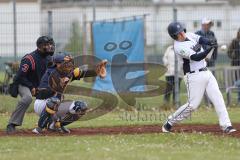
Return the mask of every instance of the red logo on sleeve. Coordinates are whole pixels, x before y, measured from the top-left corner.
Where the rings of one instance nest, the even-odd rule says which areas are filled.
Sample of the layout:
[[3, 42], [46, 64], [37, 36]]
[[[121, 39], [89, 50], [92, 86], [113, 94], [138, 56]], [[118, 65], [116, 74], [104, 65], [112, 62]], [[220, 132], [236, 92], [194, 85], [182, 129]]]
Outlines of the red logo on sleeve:
[[27, 64], [23, 64], [22, 69], [23, 72], [27, 72], [29, 68], [29, 65]]

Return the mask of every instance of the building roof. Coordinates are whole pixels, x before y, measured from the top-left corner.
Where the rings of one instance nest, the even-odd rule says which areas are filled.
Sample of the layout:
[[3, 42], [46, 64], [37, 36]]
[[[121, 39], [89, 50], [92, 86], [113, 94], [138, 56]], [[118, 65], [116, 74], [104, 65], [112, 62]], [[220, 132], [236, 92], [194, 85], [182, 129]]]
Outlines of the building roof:
[[[17, 3], [26, 2], [38, 2], [38, 0], [16, 0]], [[8, 3], [12, 2], [12, 0], [0, 0], [0, 3]]]
[[[95, 5], [98, 6], [102, 7], [119, 6], [125, 7], [126, 6], [135, 6], [133, 7], [140, 6], [152, 6], [156, 5], [163, 6], [171, 6], [172, 4], [172, 0], [95, 0]], [[60, 8], [65, 7], [63, 8], [70, 7], [78, 7], [76, 6], [82, 7], [86, 7], [94, 5], [92, 0], [41, 0], [41, 8], [44, 9]], [[211, 5], [221, 5], [228, 4], [228, 1], [226, 0], [179, 0], [174, 0], [176, 1], [176, 5], [181, 6], [191, 6], [196, 5], [200, 6]], [[234, 0], [237, 1], [239, 0]], [[232, 0], [228, 0], [230, 1]]]

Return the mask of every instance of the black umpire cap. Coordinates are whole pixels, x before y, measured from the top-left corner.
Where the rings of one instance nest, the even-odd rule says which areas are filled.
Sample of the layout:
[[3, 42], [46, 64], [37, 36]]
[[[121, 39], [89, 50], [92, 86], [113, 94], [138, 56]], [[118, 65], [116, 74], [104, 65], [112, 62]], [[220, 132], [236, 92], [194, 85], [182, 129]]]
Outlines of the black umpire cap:
[[55, 45], [55, 43], [52, 37], [48, 36], [42, 36], [38, 38], [36, 44], [39, 49], [42, 45], [49, 43], [53, 45]]

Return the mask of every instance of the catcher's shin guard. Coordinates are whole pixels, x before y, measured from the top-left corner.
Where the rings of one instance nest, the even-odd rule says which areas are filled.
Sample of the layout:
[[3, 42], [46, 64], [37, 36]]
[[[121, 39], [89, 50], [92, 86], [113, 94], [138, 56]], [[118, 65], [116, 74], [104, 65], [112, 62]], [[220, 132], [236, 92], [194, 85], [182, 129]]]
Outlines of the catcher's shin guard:
[[57, 110], [60, 103], [60, 100], [59, 99], [55, 97], [50, 97], [52, 98], [47, 99], [46, 106], [44, 110], [42, 112], [39, 119], [38, 123], [38, 127], [43, 128], [47, 127], [47, 125], [49, 125], [52, 121], [52, 115], [54, 115]]
[[74, 122], [75, 121], [77, 121], [81, 116], [82, 115], [68, 113], [66, 115], [61, 121], [59, 125], [60, 125], [60, 127], [68, 125]]
[[51, 118], [51, 114], [50, 114], [44, 109], [42, 112], [38, 121], [38, 127], [42, 128], [46, 128], [49, 123], [51, 123], [52, 119]]

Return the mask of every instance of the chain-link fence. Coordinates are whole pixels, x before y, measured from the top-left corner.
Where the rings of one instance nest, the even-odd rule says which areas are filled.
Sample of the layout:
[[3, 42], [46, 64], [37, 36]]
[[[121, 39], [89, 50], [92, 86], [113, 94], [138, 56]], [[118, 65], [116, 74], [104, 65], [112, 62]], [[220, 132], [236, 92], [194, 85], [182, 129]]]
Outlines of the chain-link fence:
[[[52, 9], [51, 12], [39, 6], [42, 5], [36, 2], [36, 4], [32, 3], [28, 6], [17, 2], [17, 21], [16, 25], [17, 31], [17, 56], [21, 57], [25, 54], [35, 49], [35, 42], [38, 36], [46, 34], [52, 34], [57, 46], [57, 51], [67, 50], [75, 54], [88, 54], [92, 52], [91, 39], [91, 22], [93, 19], [95, 12], [95, 20], [105, 20], [123, 18], [131, 16], [142, 15], [146, 14], [145, 22], [146, 48], [145, 54], [147, 60], [161, 62], [161, 57], [167, 46], [171, 44], [172, 40], [168, 36], [166, 28], [168, 24], [173, 18], [172, 6], [169, 3], [164, 5], [144, 2], [127, 3], [119, 4], [118, 3], [109, 5], [110, 2], [101, 3], [100, 7], [97, 4], [93, 13], [92, 4], [86, 2], [84, 7], [79, 6], [68, 8], [64, 5], [60, 8]], [[232, 39], [236, 37], [237, 31], [240, 25], [240, 17], [238, 16], [240, 11], [237, 6], [231, 6], [224, 3], [212, 3], [199, 5], [188, 3], [186, 4], [177, 5], [177, 19], [185, 24], [188, 31], [193, 32], [201, 29], [201, 18], [206, 17], [212, 19], [214, 23], [214, 25], [211, 30], [215, 32], [219, 45], [229, 45]], [[0, 19], [0, 33], [1, 37], [0, 42], [0, 55], [3, 59], [13, 57], [14, 47], [13, 41], [14, 37], [13, 30], [13, 12], [11, 7], [7, 10], [1, 10]], [[226, 51], [219, 48], [218, 64], [230, 64]], [[8, 3], [7, 6], [12, 5]]]
[[[124, 20], [130, 17], [141, 15], [145, 15], [145, 60], [162, 63], [162, 57], [167, 47], [173, 42], [168, 35], [166, 27], [173, 19], [173, 9], [171, 3], [163, 3], [164, 1], [102, 1], [97, 1], [93, 5], [92, 1], [84, 0], [86, 1], [49, 1], [45, 0], [28, 3], [16, 3], [16, 42], [17, 57], [19, 58], [37, 48], [35, 44], [37, 38], [41, 35], [52, 35], [56, 43], [56, 51], [68, 51], [75, 55], [92, 54], [92, 42], [91, 23], [93, 20], [100, 21], [105, 21], [109, 20], [114, 21], [120, 19]], [[201, 29], [201, 19], [207, 17], [215, 23], [211, 29], [214, 32], [219, 44], [216, 66], [231, 65], [231, 60], [227, 54], [228, 48], [232, 40], [237, 37], [237, 32], [240, 26], [240, 5], [236, 4], [234, 6], [223, 1], [205, 3], [204, 1], [195, 1], [197, 2], [176, 3], [177, 13], [177, 19], [186, 25], [187, 31], [194, 32]], [[3, 71], [4, 68], [4, 62], [10, 60], [14, 60], [14, 28], [12, 3], [1, 3], [0, 8], [0, 66]], [[229, 56], [235, 60], [240, 56]], [[232, 50], [237, 50], [236, 48]], [[239, 50], [235, 53], [237, 54]]]

